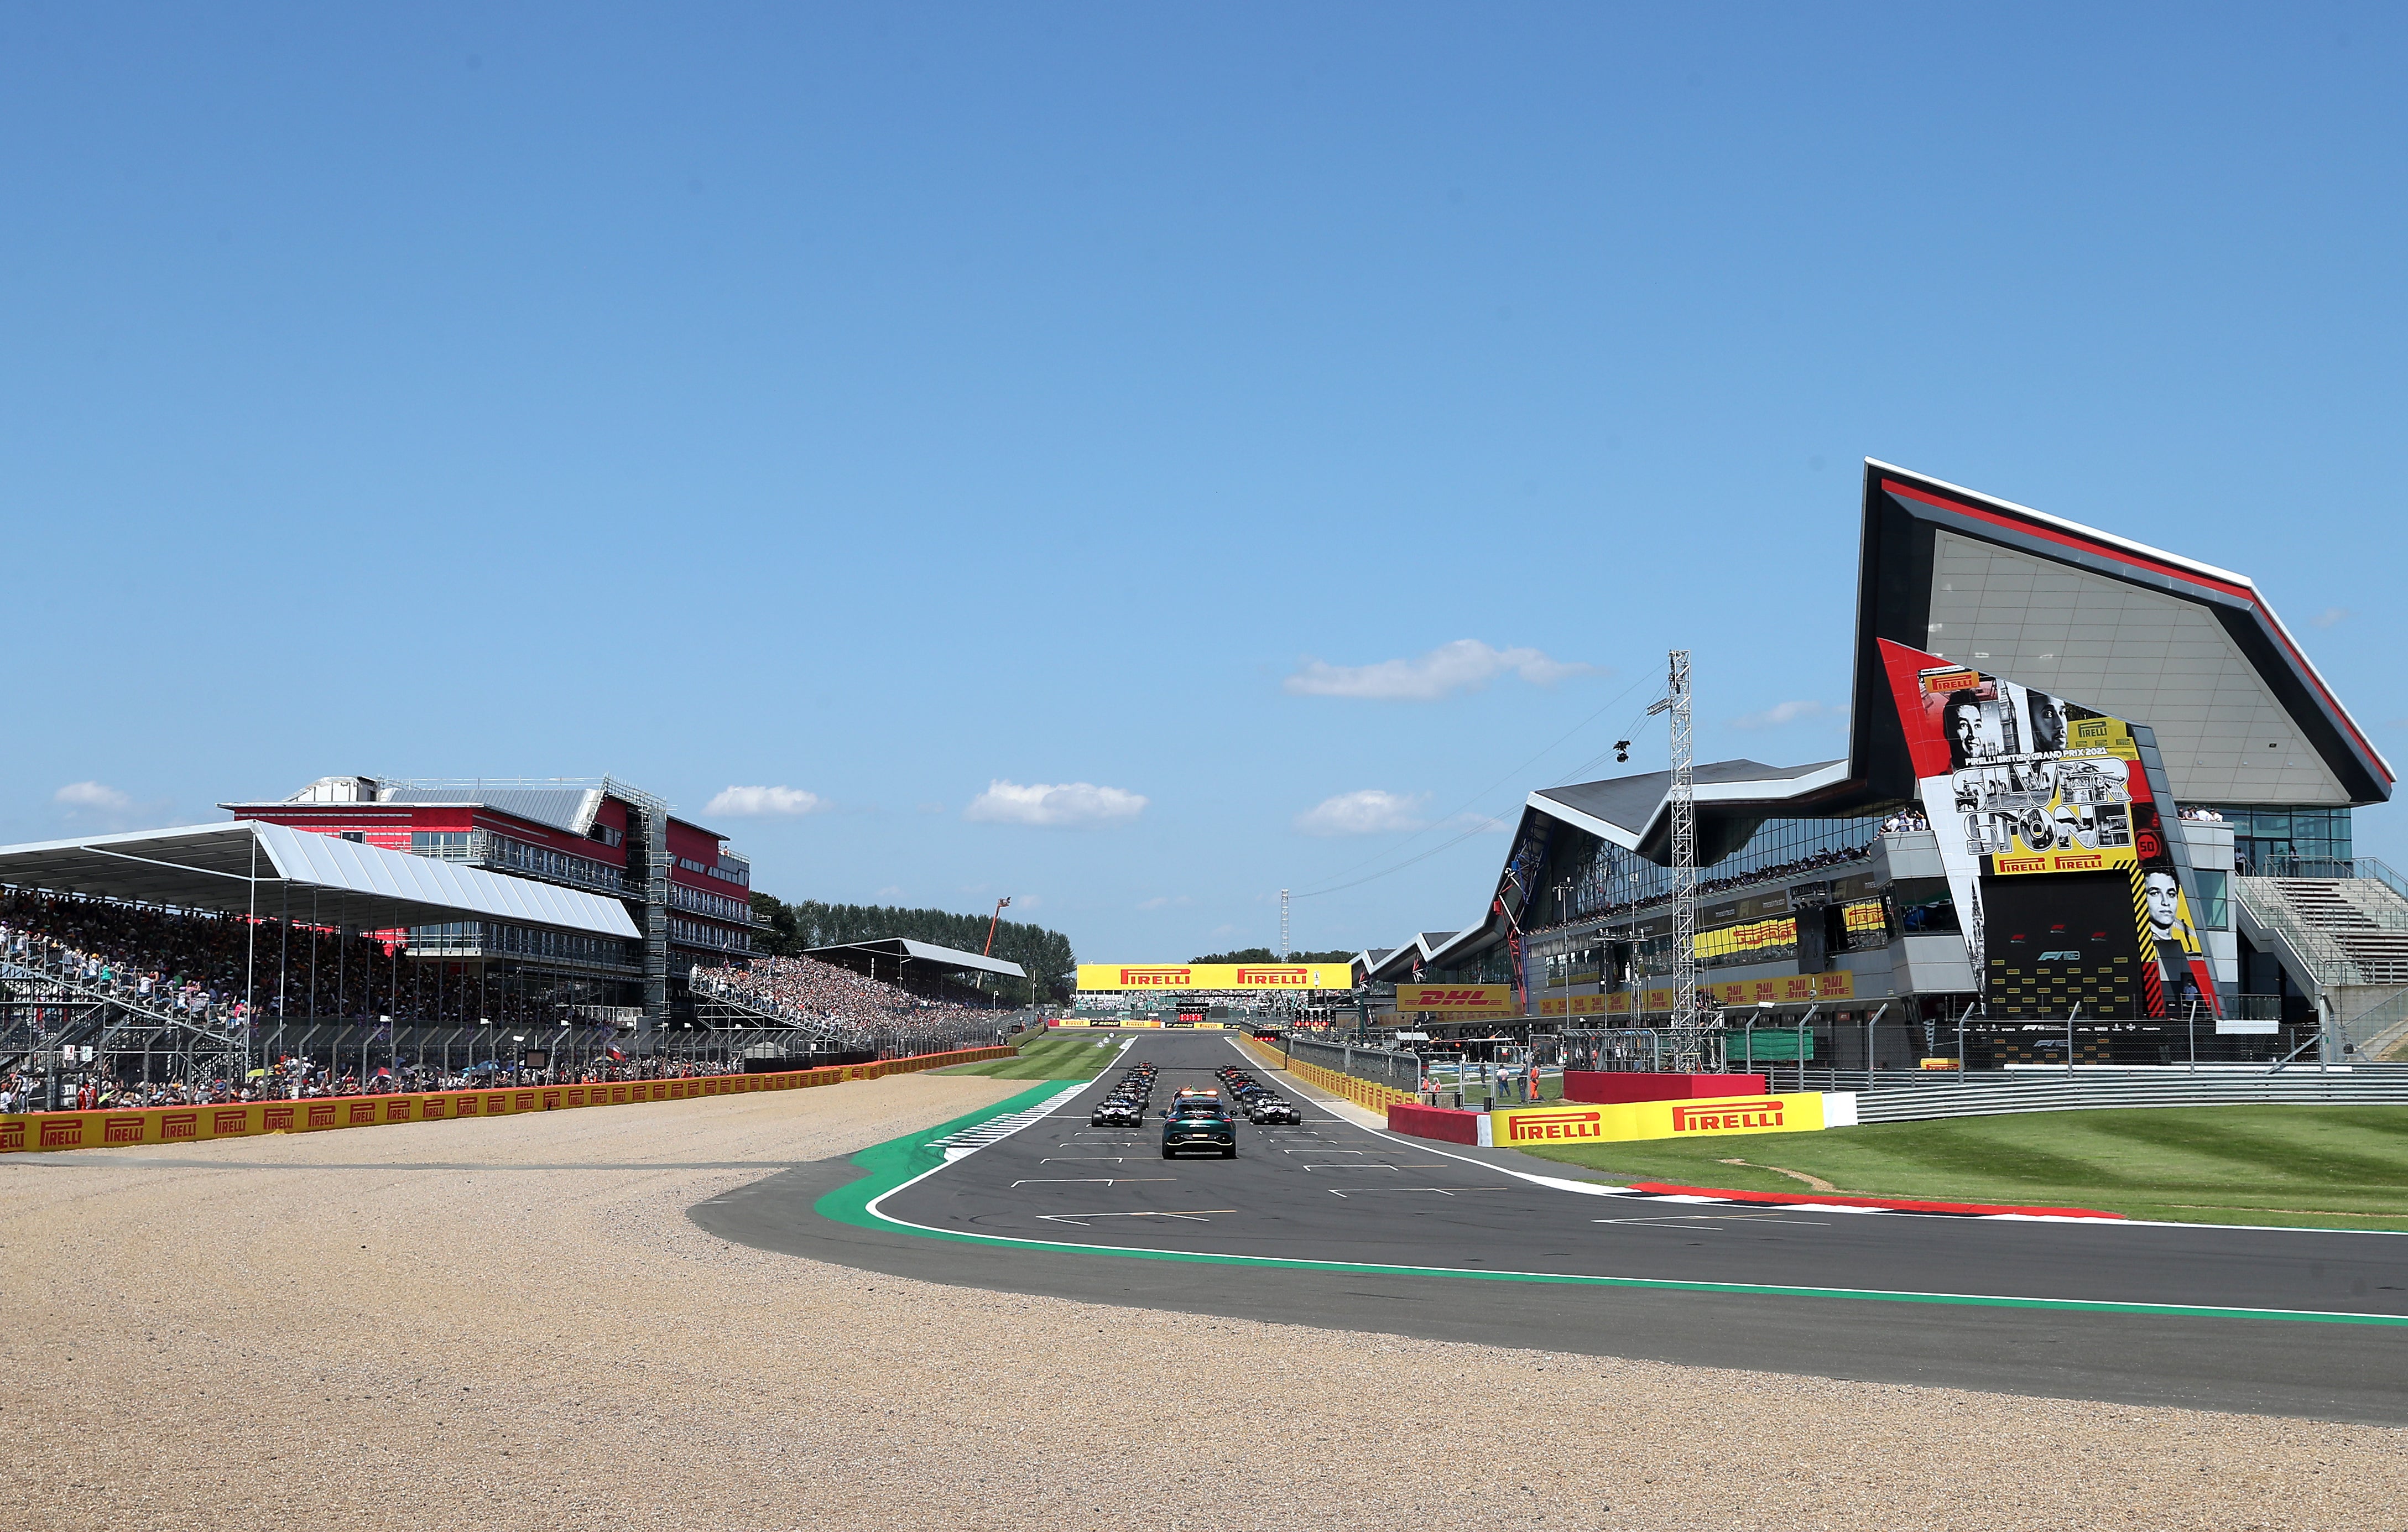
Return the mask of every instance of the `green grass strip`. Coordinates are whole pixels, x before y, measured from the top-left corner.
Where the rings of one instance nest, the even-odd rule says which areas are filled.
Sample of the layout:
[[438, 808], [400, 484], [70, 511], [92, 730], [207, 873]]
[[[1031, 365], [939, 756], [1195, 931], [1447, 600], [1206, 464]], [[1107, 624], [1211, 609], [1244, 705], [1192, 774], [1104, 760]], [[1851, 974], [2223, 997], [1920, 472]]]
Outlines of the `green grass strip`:
[[1469, 1269], [1119, 1248], [933, 1229], [905, 1223], [871, 1210], [869, 1203], [946, 1162], [933, 1140], [1039, 1104], [1061, 1089], [1058, 1082], [1041, 1086], [944, 1124], [863, 1150], [851, 1162], [866, 1173], [858, 1180], [824, 1195], [814, 1205], [820, 1216], [855, 1226], [968, 1243], [1008, 1246], [1054, 1253], [1238, 1267], [1405, 1277], [1441, 1277], [1473, 1281], [1542, 1283], [1598, 1288], [1815, 1298], [2159, 1317], [2252, 1320], [2408, 1327], [2408, 1316], [2108, 1301], [1949, 1294]]

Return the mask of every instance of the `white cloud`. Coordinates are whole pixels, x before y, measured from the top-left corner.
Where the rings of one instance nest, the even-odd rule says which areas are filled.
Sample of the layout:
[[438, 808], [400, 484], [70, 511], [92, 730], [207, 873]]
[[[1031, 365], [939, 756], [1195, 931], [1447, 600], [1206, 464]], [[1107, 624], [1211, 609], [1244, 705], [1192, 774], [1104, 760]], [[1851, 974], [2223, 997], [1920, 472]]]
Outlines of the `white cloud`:
[[1600, 666], [1555, 660], [1535, 648], [1496, 649], [1482, 641], [1466, 638], [1445, 644], [1416, 658], [1389, 660], [1358, 666], [1335, 666], [1312, 658], [1282, 683], [1289, 694], [1347, 697], [1378, 700], [1433, 701], [1462, 691], [1478, 690], [1508, 671], [1533, 684], [1549, 685], [1569, 677], [1600, 672]]
[[1151, 800], [1124, 789], [1083, 782], [1025, 785], [996, 779], [965, 809], [964, 817], [970, 821], [1059, 827], [1109, 823], [1136, 818]]
[[1817, 700], [1800, 699], [1781, 702], [1770, 709], [1732, 720], [1734, 726], [1745, 729], [1779, 727], [1800, 721], [1834, 716], [1841, 710]]
[[1190, 896], [1182, 895], [1175, 896], [1157, 896], [1141, 901], [1136, 906], [1137, 909], [1149, 911], [1171, 908], [1190, 906], [1193, 902]]
[[2312, 625], [2320, 629], [2329, 629], [2338, 624], [2353, 615], [2352, 609], [2339, 607], [2329, 607], [2310, 620]]
[[900, 899], [906, 892], [900, 885], [886, 885], [876, 890], [871, 897], [885, 899]]
[[704, 812], [721, 817], [788, 817], [804, 815], [830, 808], [828, 801], [810, 792], [783, 786], [730, 786], [710, 798]]
[[122, 814], [134, 808], [134, 800], [124, 792], [96, 781], [88, 780], [61, 786], [53, 795], [53, 803], [70, 809], [87, 810], [108, 814]]
[[1295, 827], [1305, 834], [1319, 836], [1346, 836], [1421, 829], [1426, 823], [1417, 816], [1422, 801], [1420, 796], [1398, 795], [1375, 788], [1333, 795], [1295, 818]]

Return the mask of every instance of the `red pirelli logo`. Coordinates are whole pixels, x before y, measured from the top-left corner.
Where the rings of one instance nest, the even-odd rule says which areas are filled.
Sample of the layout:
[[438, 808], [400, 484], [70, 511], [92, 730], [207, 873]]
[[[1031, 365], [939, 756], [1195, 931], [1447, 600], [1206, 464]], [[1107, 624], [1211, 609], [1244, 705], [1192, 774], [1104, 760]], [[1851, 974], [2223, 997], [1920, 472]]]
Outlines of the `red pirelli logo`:
[[103, 1144], [140, 1144], [144, 1137], [144, 1121], [139, 1115], [105, 1118], [103, 1125]]
[[313, 1129], [330, 1128], [336, 1125], [337, 1107], [331, 1103], [321, 1105], [312, 1105], [308, 1108], [307, 1127]]
[[0, 1122], [0, 1152], [22, 1152], [25, 1146], [25, 1122], [21, 1118]]
[[1672, 1129], [1675, 1134], [1683, 1132], [1774, 1128], [1784, 1126], [1784, 1103], [1775, 1097], [1756, 1100], [1715, 1103], [1704, 1106], [1673, 1106]]
[[1191, 970], [1185, 966], [1124, 966], [1118, 971], [1123, 987], [1182, 987], [1191, 982]]
[[214, 1111], [212, 1115], [212, 1135], [236, 1136], [245, 1134], [248, 1130], [248, 1113], [246, 1109], [236, 1108]]
[[162, 1119], [162, 1138], [168, 1140], [196, 1139], [198, 1132], [198, 1111], [166, 1113]]
[[1602, 1138], [1602, 1112], [1558, 1112], [1543, 1116], [1512, 1114], [1508, 1116], [1508, 1143], [1594, 1139]]
[[289, 1131], [294, 1126], [295, 1110], [293, 1106], [268, 1106], [263, 1111], [263, 1126], [265, 1131]]
[[1237, 972], [1237, 982], [1242, 986], [1281, 986], [1310, 987], [1310, 970], [1291, 967], [1261, 967], [1240, 966]]
[[74, 1148], [82, 1146], [84, 1132], [84, 1120], [79, 1117], [46, 1117], [39, 1119], [39, 1147], [43, 1149]]

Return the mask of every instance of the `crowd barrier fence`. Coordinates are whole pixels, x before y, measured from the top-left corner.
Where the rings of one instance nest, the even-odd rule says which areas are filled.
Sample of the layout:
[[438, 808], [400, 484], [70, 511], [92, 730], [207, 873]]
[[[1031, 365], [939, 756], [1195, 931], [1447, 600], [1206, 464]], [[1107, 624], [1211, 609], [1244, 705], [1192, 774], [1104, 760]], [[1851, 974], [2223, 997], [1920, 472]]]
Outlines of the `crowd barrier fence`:
[[1012, 1048], [990, 1047], [804, 1070], [591, 1083], [524, 1086], [139, 1109], [0, 1115], [0, 1153], [192, 1143], [221, 1138], [513, 1115], [520, 1113], [808, 1088], [1017, 1056]]
[[1237, 1039], [1270, 1067], [1282, 1068], [1310, 1084], [1377, 1112], [1394, 1104], [1418, 1101], [1417, 1093], [1357, 1078], [1307, 1061], [1259, 1039], [1242, 1035]]

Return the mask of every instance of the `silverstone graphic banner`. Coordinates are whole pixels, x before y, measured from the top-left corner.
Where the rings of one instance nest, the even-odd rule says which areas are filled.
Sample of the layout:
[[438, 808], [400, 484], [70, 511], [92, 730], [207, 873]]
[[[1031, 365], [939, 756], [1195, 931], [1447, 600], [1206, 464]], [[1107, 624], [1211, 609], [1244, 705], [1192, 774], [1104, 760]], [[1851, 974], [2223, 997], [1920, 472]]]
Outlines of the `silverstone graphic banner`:
[[1994, 1020], [2063, 1019], [2078, 1003], [2086, 1019], [2178, 1018], [2195, 1002], [2205, 1016], [2222, 1015], [2167, 828], [2177, 807], [2152, 784], [2130, 723], [1935, 655], [1882, 639], [1881, 650], [1926, 810], [1934, 831], [1988, 1016]]

